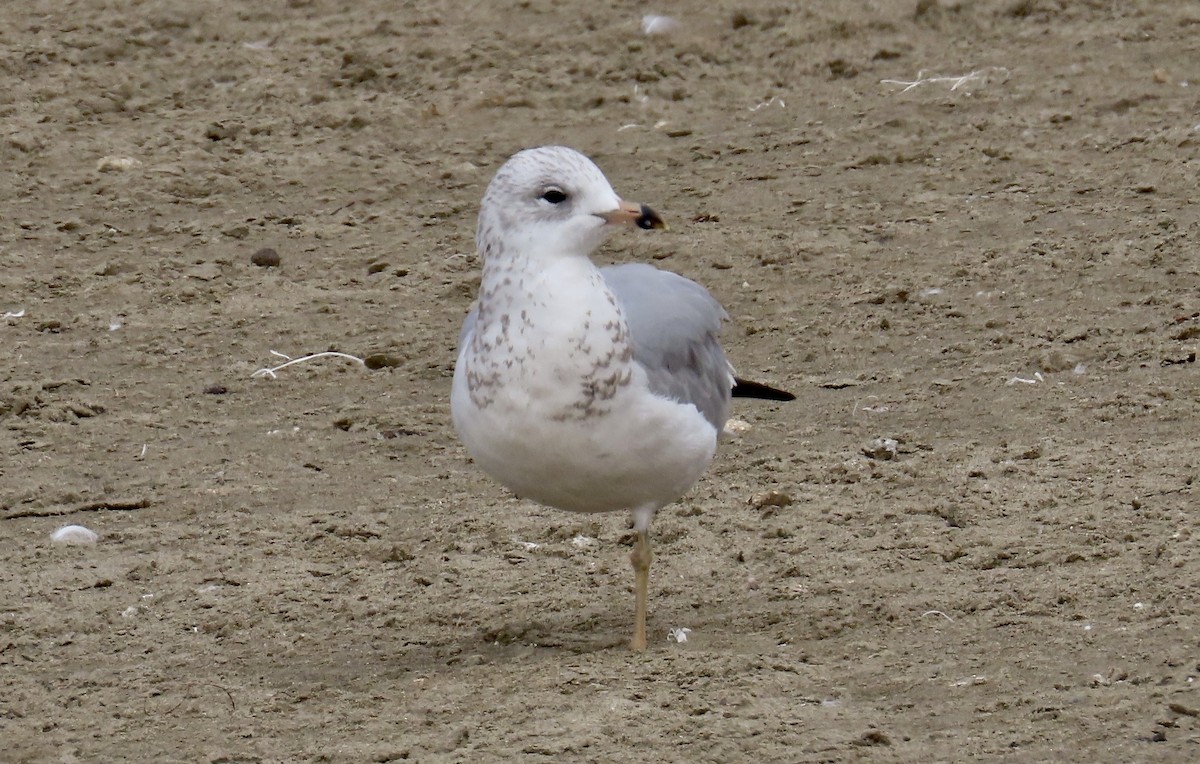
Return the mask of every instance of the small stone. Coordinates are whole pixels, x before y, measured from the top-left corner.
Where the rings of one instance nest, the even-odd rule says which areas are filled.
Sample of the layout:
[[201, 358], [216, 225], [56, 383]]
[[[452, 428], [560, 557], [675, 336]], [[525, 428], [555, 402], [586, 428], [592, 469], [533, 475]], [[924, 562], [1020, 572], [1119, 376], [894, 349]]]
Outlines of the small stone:
[[767, 507], [785, 507], [791, 505], [794, 501], [789, 494], [776, 490], [772, 490], [764, 492], [758, 493], [751, 496], [747, 503], [754, 508], [761, 509]]
[[1068, 344], [1082, 341], [1088, 338], [1092, 331], [1091, 327], [1081, 324], [1077, 324], [1066, 328], [1058, 335], [1057, 340]]
[[884, 438], [880, 437], [873, 440], [868, 447], [862, 449], [863, 454], [873, 459], [884, 460], [892, 460], [896, 458], [898, 451], [898, 440], [891, 438]]
[[243, 125], [237, 122], [230, 122], [218, 121], [210, 124], [206, 129], [204, 134], [206, 138], [214, 142], [224, 140], [236, 138], [243, 128]]
[[1079, 362], [1070, 354], [1057, 350], [1052, 350], [1039, 355], [1037, 360], [1040, 370], [1045, 373], [1054, 373], [1063, 371], [1074, 368]]
[[51, 535], [51, 541], [57, 544], [72, 545], [83, 545], [94, 544], [98, 541], [99, 535], [87, 528], [79, 525], [68, 525], [60, 528]]
[[852, 743], [853, 745], [866, 747], [875, 746], [891, 746], [892, 742], [887, 734], [879, 730], [869, 730]]
[[281, 263], [280, 255], [272, 248], [267, 247], [257, 250], [251, 257], [252, 264], [261, 267], [278, 267]]
[[735, 30], [749, 26], [754, 23], [753, 19], [744, 11], [737, 11], [732, 14], [730, 21], [731, 28]]
[[385, 428], [379, 430], [379, 438], [387, 440], [396, 439], [402, 437], [408, 437], [420, 434], [418, 431], [401, 427], [395, 428]]
[[1025, 460], [1035, 460], [1041, 458], [1044, 454], [1044, 450], [1042, 444], [1037, 444], [1024, 449], [1017, 457], [1018, 459]]
[[221, 274], [221, 269], [217, 263], [210, 262], [196, 265], [186, 271], [186, 275], [190, 278], [202, 281], [212, 281], [220, 278]]
[[102, 263], [93, 271], [94, 275], [106, 277], [112, 277], [133, 270], [130, 266], [122, 262], [117, 262], [107, 261]]
[[859, 73], [859, 69], [852, 63], [844, 59], [839, 58], [831, 60], [826, 63], [830, 76], [834, 78], [849, 79], [856, 77]]
[[842, 389], [856, 387], [862, 384], [859, 380], [848, 378], [836, 378], [818, 383], [820, 388], [827, 389]]
[[397, 355], [381, 352], [370, 354], [364, 358], [364, 363], [367, 368], [371, 370], [375, 370], [392, 367], [399, 367], [404, 362]]
[[228, 389], [224, 385], [218, 384], [212, 384], [204, 388], [203, 393], [210, 395], [223, 395], [228, 393]]

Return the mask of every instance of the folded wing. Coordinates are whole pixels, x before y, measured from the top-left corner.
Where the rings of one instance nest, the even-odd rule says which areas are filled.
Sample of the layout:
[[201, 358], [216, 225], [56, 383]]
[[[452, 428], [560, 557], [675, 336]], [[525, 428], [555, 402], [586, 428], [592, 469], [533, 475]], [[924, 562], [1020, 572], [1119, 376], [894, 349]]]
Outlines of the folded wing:
[[693, 404], [719, 432], [729, 415], [731, 395], [736, 380], [718, 338], [726, 312], [704, 287], [679, 275], [640, 262], [604, 267], [601, 271], [610, 289], [618, 299], [628, 323], [634, 347], [634, 359], [645, 368], [651, 390], [655, 393], [679, 402]]

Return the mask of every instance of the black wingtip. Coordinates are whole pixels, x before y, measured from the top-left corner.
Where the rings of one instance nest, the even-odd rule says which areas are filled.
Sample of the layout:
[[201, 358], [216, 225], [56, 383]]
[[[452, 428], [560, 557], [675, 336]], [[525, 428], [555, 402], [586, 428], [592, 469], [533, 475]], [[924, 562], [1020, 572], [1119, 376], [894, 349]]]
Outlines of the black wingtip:
[[764, 384], [737, 378], [735, 378], [735, 385], [732, 391], [733, 397], [749, 398], [782, 402], [793, 401], [797, 397], [793, 394]]

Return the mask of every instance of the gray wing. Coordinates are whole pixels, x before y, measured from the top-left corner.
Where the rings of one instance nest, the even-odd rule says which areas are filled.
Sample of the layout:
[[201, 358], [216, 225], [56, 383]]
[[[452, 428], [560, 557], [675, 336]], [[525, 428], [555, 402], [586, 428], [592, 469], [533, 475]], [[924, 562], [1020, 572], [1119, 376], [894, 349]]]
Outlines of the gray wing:
[[602, 267], [601, 273], [620, 304], [629, 326], [634, 348], [634, 359], [646, 369], [651, 391], [679, 402], [693, 404], [718, 431], [722, 430], [729, 414], [734, 375], [717, 337], [727, 313], [704, 287], [677, 274], [639, 263]]

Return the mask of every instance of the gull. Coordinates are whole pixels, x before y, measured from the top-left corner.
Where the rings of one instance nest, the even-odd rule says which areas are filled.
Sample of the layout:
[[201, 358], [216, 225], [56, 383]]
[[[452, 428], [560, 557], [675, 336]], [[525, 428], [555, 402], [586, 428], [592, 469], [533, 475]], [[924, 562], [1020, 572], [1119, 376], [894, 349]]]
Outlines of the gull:
[[585, 513], [631, 511], [636, 538], [630, 558], [635, 574], [635, 620], [631, 648], [645, 651], [650, 551], [649, 531], [655, 512], [686, 494], [712, 461], [734, 396], [786, 401], [794, 395], [736, 377], [717, 338], [726, 313], [704, 287], [679, 275], [640, 262], [597, 268], [589, 255], [618, 228], [667, 229], [663, 219], [649, 207], [620, 199], [601, 170], [583, 154], [563, 146], [547, 146], [519, 151], [502, 166], [484, 192], [475, 239], [483, 270], [478, 299], [461, 330], [451, 398], [452, 419], [466, 450], [481, 469], [517, 495], [562, 510]]

